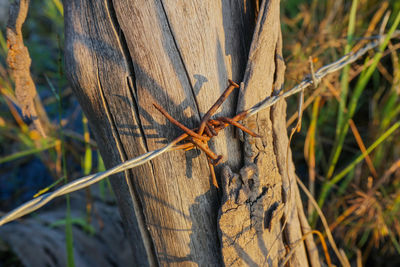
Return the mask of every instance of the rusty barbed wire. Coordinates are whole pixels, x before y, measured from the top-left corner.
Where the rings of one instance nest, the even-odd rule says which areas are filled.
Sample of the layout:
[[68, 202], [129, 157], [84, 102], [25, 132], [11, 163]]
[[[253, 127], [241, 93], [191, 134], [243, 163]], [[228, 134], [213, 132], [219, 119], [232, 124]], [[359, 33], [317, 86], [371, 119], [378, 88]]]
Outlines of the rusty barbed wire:
[[[190, 136], [186, 133], [162, 148], [152, 151], [146, 153], [122, 163], [108, 170], [79, 178], [61, 187], [53, 192], [46, 193], [35, 198], [16, 208], [3, 216], [0, 220], [0, 226], [15, 220], [40, 208], [55, 198], [90, 186], [102, 180], [107, 177], [141, 165], [164, 153], [177, 148], [176, 144]], [[230, 120], [236, 121], [245, 119], [273, 105], [279, 101], [302, 91], [312, 85], [317, 84], [327, 75], [341, 69], [345, 66], [354, 62], [370, 50], [375, 48], [381, 44], [387, 35], [375, 36], [376, 40], [366, 45], [355, 53], [349, 53], [338, 60], [319, 69], [314, 74], [312, 78], [310, 74], [297, 85], [284, 93], [281, 90], [245, 111], [240, 113], [233, 118], [219, 118], [221, 122], [225, 119], [224, 123], [234, 125]], [[198, 134], [203, 137], [203, 130], [210, 135], [208, 127], [217, 120], [210, 120], [210, 116], [204, 116], [201, 122]], [[396, 30], [389, 38], [395, 38], [400, 37], [400, 31]]]

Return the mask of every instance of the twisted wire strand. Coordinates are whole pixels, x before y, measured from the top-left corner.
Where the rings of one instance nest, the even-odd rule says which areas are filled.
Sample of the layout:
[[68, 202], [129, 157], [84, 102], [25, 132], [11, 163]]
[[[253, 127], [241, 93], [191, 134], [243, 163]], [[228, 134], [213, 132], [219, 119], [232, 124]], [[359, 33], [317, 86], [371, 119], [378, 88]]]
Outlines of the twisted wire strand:
[[29, 201], [8, 213], [0, 219], [0, 226], [8, 222], [15, 220], [40, 208], [55, 198], [90, 186], [98, 182], [111, 175], [116, 174], [143, 164], [160, 155], [170, 150], [176, 144], [171, 143], [158, 150], [151, 151], [129, 160], [118, 165], [106, 171], [101, 172], [83, 177], [75, 180], [61, 187], [53, 192], [47, 193], [39, 196]]
[[[148, 152], [137, 157], [122, 163], [108, 170], [94, 174], [79, 178], [67, 184], [52, 192], [46, 193], [35, 198], [25, 203], [6, 214], [0, 220], [0, 226], [33, 212], [37, 210], [55, 198], [90, 186], [98, 182], [111, 175], [116, 174], [135, 167], [142, 165], [156, 157], [170, 150], [176, 145], [172, 142], [160, 149]], [[251, 116], [273, 105], [280, 100], [286, 98], [302, 91], [315, 83], [318, 84], [322, 78], [331, 73], [340, 70], [345, 66], [354, 62], [370, 50], [380, 45], [383, 40], [386, 36], [382, 35], [380, 36], [376, 36], [377, 40], [373, 41], [354, 53], [349, 53], [338, 60], [319, 69], [314, 74], [315, 80], [310, 78], [311, 76], [305, 78], [297, 85], [291, 89], [281, 94], [271, 96], [260, 102], [247, 110], [246, 116], [243, 119]], [[400, 37], [400, 31], [396, 31], [392, 34], [391, 38]]]
[[[370, 50], [375, 48], [380, 45], [386, 36], [385, 34], [380, 36], [374, 36], [370, 38], [378, 39], [374, 41], [369, 43], [355, 53], [353, 52], [348, 53], [338, 60], [334, 62], [324, 66], [317, 70], [314, 74], [315, 80], [311, 79], [311, 75], [305, 78], [297, 85], [291, 89], [283, 93], [272, 96], [258, 103], [248, 110], [248, 116], [251, 116], [257, 113], [261, 110], [268, 107], [274, 105], [279, 99], [286, 98], [299, 92], [307, 88], [315, 83], [318, 84], [325, 76], [329, 74], [337, 71], [341, 69], [345, 66], [354, 62], [365, 54]], [[395, 38], [400, 37], [400, 30], [397, 30], [392, 34], [391, 38]]]

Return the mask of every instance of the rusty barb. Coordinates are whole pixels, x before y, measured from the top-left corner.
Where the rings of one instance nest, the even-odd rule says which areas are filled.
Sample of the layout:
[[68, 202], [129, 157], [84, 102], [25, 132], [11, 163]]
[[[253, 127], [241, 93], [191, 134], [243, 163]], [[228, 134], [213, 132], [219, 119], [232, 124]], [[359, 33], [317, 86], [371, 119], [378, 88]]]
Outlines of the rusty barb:
[[379, 46], [385, 38], [396, 38], [400, 37], [400, 31], [398, 30], [390, 35], [382, 35], [376, 36], [377, 40], [372, 41], [356, 52], [352, 52], [332, 63], [322, 67], [315, 72], [312, 69], [313, 77], [306, 77], [296, 86], [284, 92], [282, 91], [263, 100], [249, 109], [240, 113], [233, 118], [221, 117], [212, 120], [211, 117], [222, 104], [233, 90], [239, 86], [231, 81], [229, 86], [221, 96], [204, 116], [198, 129], [189, 129], [174, 119], [163, 109], [159, 106], [155, 105], [158, 110], [169, 120], [183, 130], [183, 134], [162, 148], [148, 152], [126, 161], [105, 171], [85, 176], [70, 182], [54, 191], [40, 195], [18, 207], [0, 218], [0, 226], [6, 223], [17, 219], [38, 209], [57, 197], [76, 191], [80, 190], [96, 183], [111, 175], [131, 169], [141, 165], [171, 150], [181, 149], [185, 151], [190, 150], [196, 147], [206, 153], [213, 183], [218, 188], [214, 171], [214, 166], [221, 162], [222, 157], [215, 154], [208, 146], [208, 142], [223, 129], [230, 125], [237, 127], [253, 136], [258, 136], [237, 122], [254, 115], [263, 110], [272, 106], [279, 101], [297, 93], [301, 92], [308, 87], [315, 85], [325, 76], [341, 69], [345, 66], [354, 62], [365, 54], [370, 50]]
[[190, 129], [185, 126], [175, 119], [165, 110], [157, 104], [153, 103], [154, 107], [159, 111], [172, 123], [184, 131], [185, 133], [180, 136], [173, 141], [174, 145], [173, 150], [182, 149], [186, 151], [196, 148], [200, 149], [206, 154], [213, 185], [217, 188], [219, 188], [214, 169], [215, 166], [222, 162], [223, 156], [215, 154], [209, 147], [208, 143], [213, 137], [217, 136], [220, 131], [231, 125], [232, 125], [238, 128], [254, 137], [261, 137], [238, 122], [240, 120], [246, 117], [247, 113], [245, 112], [239, 114], [239, 115], [232, 118], [224, 117], [219, 117], [211, 120], [212, 116], [229, 96], [234, 90], [240, 86], [231, 80], [229, 80], [229, 86], [206, 113], [202, 119], [198, 128]]

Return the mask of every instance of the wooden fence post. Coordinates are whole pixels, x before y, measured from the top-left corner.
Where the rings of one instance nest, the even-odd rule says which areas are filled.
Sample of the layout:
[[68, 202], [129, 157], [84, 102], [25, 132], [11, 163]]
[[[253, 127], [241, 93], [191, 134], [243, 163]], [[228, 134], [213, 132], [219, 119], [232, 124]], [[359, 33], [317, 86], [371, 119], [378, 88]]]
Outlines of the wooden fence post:
[[[105, 163], [109, 167], [151, 150], [159, 148], [180, 134], [180, 130], [171, 125], [151, 104], [156, 103], [162, 106], [173, 116], [188, 127], [194, 127], [227, 86], [229, 78], [237, 82], [243, 81], [239, 93], [235, 93], [224, 104], [218, 114], [231, 116], [275, 93], [283, 86], [284, 65], [282, 54], [278, 0], [263, 1], [255, 24], [253, 1], [247, 1], [107, 0], [101, 1], [71, 0], [64, 1], [65, 17], [65, 59], [67, 76], [87, 116]], [[296, 249], [289, 263], [293, 266], [319, 266], [318, 255], [311, 236], [304, 242], [298, 242], [309, 229], [301, 205], [292, 161], [286, 167], [287, 143], [285, 102], [281, 101], [274, 107], [247, 120], [245, 124], [263, 137], [258, 139], [244, 137], [244, 144], [240, 142], [232, 128], [228, 128], [215, 139], [212, 148], [227, 159], [216, 171], [225, 192], [220, 192], [212, 185], [205, 156], [196, 150], [169, 152], [142, 166], [112, 178], [112, 183], [135, 257], [135, 266], [180, 265], [218, 266], [223, 265], [277, 266], [286, 256], [289, 249]], [[283, 221], [287, 221], [286, 227], [281, 231]]]

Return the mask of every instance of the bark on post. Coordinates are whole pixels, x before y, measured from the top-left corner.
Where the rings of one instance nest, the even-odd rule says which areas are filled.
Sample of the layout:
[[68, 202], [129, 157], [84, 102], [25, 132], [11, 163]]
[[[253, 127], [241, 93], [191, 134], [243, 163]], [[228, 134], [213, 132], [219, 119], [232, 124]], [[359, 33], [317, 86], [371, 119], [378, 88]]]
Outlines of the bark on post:
[[[107, 0], [102, 1], [73, 0], [64, 2], [66, 41], [65, 48], [67, 75], [87, 116], [107, 167], [113, 166], [125, 160], [158, 148], [181, 133], [151, 106], [153, 102], [162, 106], [173, 116], [188, 127], [196, 126], [204, 114], [228, 85], [227, 78], [242, 82], [240, 92], [224, 103], [220, 115], [232, 116], [239, 110], [247, 108], [279, 90], [283, 84], [284, 64], [282, 58], [278, 0], [264, 1], [260, 8], [256, 27], [251, 1], [247, 1]], [[305, 244], [296, 245], [304, 233], [308, 231], [294, 177], [294, 169], [290, 160], [287, 172], [285, 165], [287, 138], [285, 126], [285, 105], [284, 100], [275, 107], [248, 120], [246, 125], [262, 135], [263, 139], [252, 139], [245, 136], [244, 145], [234, 136], [233, 129], [228, 128], [217, 137], [212, 148], [228, 160], [216, 171], [225, 188], [222, 199], [210, 180], [206, 157], [198, 152], [174, 151], [154, 159], [151, 163], [113, 177], [112, 182], [126, 229], [132, 244], [137, 266], [182, 264], [203, 266], [236, 265], [276, 266], [287, 254], [286, 247], [296, 249], [290, 262], [294, 266], [319, 266], [315, 247], [311, 237]], [[287, 217], [287, 225], [281, 234], [283, 217]]]

